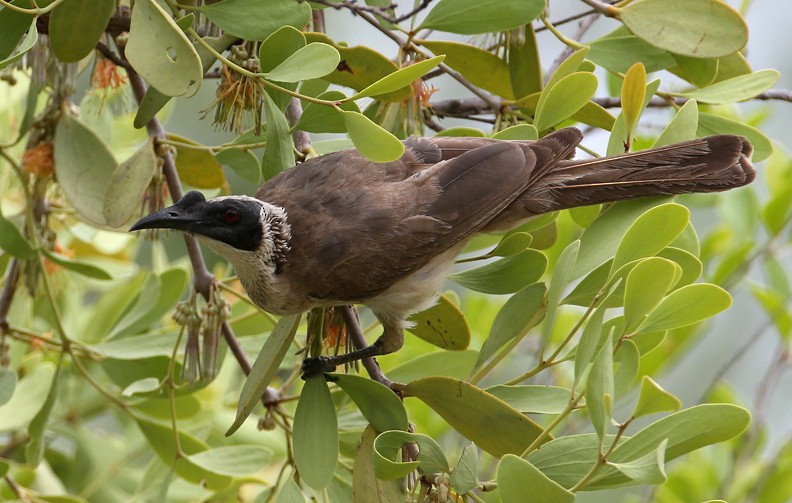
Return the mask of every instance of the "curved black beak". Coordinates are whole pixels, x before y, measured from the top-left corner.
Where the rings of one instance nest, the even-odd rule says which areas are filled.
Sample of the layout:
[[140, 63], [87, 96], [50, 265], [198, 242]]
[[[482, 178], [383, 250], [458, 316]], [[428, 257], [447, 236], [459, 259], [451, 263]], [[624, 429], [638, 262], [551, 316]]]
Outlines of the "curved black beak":
[[176, 204], [146, 216], [138, 221], [129, 228], [129, 232], [147, 229], [172, 229], [181, 231], [190, 232], [201, 219], [201, 214], [200, 209], [206, 200], [200, 192], [192, 191], [184, 195]]

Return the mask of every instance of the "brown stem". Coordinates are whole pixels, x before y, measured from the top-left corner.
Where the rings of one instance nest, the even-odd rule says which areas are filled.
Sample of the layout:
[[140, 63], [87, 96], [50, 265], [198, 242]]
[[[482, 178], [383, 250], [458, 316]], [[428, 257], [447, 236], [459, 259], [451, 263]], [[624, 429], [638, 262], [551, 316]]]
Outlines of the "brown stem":
[[[360, 350], [368, 346], [367, 342], [361, 329], [358, 317], [354, 308], [350, 305], [344, 305], [339, 307], [352, 343], [356, 349]], [[393, 383], [385, 376], [374, 357], [367, 357], [360, 360], [372, 379], [390, 388]]]

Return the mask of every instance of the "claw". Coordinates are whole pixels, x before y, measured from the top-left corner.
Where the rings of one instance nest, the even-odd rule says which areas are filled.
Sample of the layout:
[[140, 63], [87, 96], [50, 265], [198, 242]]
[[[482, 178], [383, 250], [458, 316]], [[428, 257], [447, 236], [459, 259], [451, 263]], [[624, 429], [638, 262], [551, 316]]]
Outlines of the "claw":
[[337, 366], [332, 357], [322, 356], [309, 358], [304, 359], [301, 367], [303, 380], [318, 374], [334, 372]]

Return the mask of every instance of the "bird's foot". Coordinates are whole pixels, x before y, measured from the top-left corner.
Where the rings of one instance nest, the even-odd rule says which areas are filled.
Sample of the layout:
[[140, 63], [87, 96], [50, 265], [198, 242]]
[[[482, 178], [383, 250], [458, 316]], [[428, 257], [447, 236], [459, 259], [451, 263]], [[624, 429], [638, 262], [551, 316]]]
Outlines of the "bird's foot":
[[318, 356], [304, 359], [301, 367], [302, 373], [302, 379], [306, 379], [315, 375], [325, 373], [334, 372], [337, 366], [334, 357], [324, 356]]

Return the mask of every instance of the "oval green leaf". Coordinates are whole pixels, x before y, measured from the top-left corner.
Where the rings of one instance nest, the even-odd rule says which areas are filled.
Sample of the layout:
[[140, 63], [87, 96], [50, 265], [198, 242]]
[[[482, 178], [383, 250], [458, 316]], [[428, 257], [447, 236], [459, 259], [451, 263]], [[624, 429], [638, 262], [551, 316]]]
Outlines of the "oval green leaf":
[[708, 113], [701, 112], [699, 114], [698, 135], [703, 136], [715, 134], [728, 133], [735, 134], [747, 137], [750, 141], [754, 148], [752, 159], [755, 163], [767, 158], [773, 153], [774, 149], [772, 142], [759, 130], [745, 123]]
[[694, 91], [679, 93], [669, 93], [675, 96], [693, 99], [703, 103], [716, 104], [724, 104], [742, 101], [753, 98], [772, 87], [780, 77], [780, 73], [773, 69], [764, 69], [749, 74], [734, 77]]
[[234, 445], [210, 449], [188, 456], [189, 460], [195, 465], [215, 474], [237, 477], [252, 476], [264, 469], [272, 456], [272, 452], [268, 449], [255, 445]]
[[546, 0], [440, 0], [432, 9], [417, 29], [431, 29], [469, 35], [510, 30], [529, 23], [540, 15], [546, 7]]
[[289, 348], [296, 333], [301, 315], [289, 315], [281, 318], [278, 322], [260, 351], [242, 389], [235, 420], [226, 433], [226, 437], [237, 430], [252, 411], [265, 391]]
[[678, 411], [682, 406], [681, 400], [664, 389], [652, 379], [648, 376], [643, 376], [638, 401], [632, 415], [634, 417], [639, 417], [660, 412], [671, 412]]
[[473, 84], [498, 96], [508, 99], [514, 99], [509, 68], [505, 61], [491, 52], [471, 45], [449, 41], [430, 41], [426, 40], [419, 43], [437, 55], [445, 55], [444, 63], [461, 74]]
[[640, 328], [640, 332], [650, 332], [687, 326], [714, 316], [731, 306], [732, 298], [727, 292], [718, 286], [706, 283], [688, 285], [677, 290], [668, 295], [648, 317]]
[[117, 164], [107, 145], [100, 139], [98, 135], [82, 122], [68, 114], [63, 114], [56, 127], [54, 146], [55, 170], [60, 185], [64, 193], [79, 215], [90, 223], [102, 226], [107, 226], [103, 213], [105, 192], [116, 169]]
[[321, 490], [327, 486], [332, 478], [338, 458], [339, 443], [336, 410], [324, 375], [317, 375], [306, 379], [294, 416], [293, 427], [293, 452], [296, 467], [302, 479], [313, 489]]
[[738, 51], [744, 47], [748, 38], [748, 30], [745, 22], [738, 12], [725, 3], [718, 0], [700, 0], [693, 2], [686, 0], [643, 0], [630, 3], [619, 11], [618, 16], [630, 31], [655, 46], [677, 54], [700, 58], [714, 58], [727, 56]]
[[107, 26], [116, 4], [113, 0], [72, 0], [57, 6], [52, 12], [49, 22], [49, 39], [52, 52], [61, 62], [75, 62], [79, 61], [92, 52]]
[[481, 389], [459, 380], [442, 377], [427, 377], [408, 384], [404, 389], [405, 395], [417, 397], [436, 412], [461, 434], [492, 455], [498, 457], [511, 453], [520, 455], [544, 431], [542, 427], [506, 403]]
[[654, 255], [667, 246], [683, 231], [688, 224], [690, 213], [686, 207], [675, 203], [667, 203], [650, 209], [637, 218], [633, 224], [628, 228], [617, 249], [611, 269], [611, 277], [623, 266], [635, 260]]
[[61, 255], [58, 255], [46, 249], [42, 248], [42, 250], [47, 257], [47, 259], [68, 270], [93, 278], [103, 280], [109, 280], [113, 278], [108, 272], [92, 264], [77, 260], [67, 258]]
[[322, 77], [334, 71], [340, 60], [340, 56], [337, 50], [329, 45], [315, 42], [302, 47], [273, 69], [264, 75], [269, 80], [281, 82], [295, 82]]
[[570, 503], [575, 502], [575, 494], [569, 491], [548, 477], [528, 461], [514, 455], [506, 455], [501, 460], [498, 466], [497, 473], [498, 491], [502, 501], [532, 503], [543, 503], [547, 502]]
[[311, 17], [311, 6], [306, 2], [297, 2], [290, 0], [225, 0], [220, 2], [203, 5], [196, 9], [205, 14], [210, 20], [226, 32], [247, 40], [263, 40], [282, 27], [288, 25], [302, 30], [308, 23]]
[[407, 431], [408, 425], [408, 418], [402, 402], [393, 391], [376, 381], [351, 374], [332, 374], [329, 379], [343, 389], [357, 405], [363, 415], [376, 430], [380, 432], [391, 430], [398, 430]]
[[507, 403], [516, 409], [524, 413], [547, 414], [560, 414], [568, 406], [571, 394], [570, 390], [559, 386], [529, 385], [497, 385], [484, 390]]
[[648, 314], [654, 310], [675, 282], [677, 266], [672, 261], [657, 257], [652, 257], [641, 261], [631, 270], [627, 277], [624, 298], [625, 333], [629, 334], [636, 330], [644, 320]]
[[441, 296], [436, 304], [425, 310], [410, 316], [408, 320], [412, 325], [407, 330], [422, 339], [438, 347], [448, 350], [457, 351], [466, 349], [470, 342], [470, 331], [463, 312], [445, 296]]
[[352, 111], [343, 111], [344, 122], [350, 138], [359, 152], [371, 161], [383, 163], [394, 161], [400, 158], [404, 152], [404, 145], [393, 135], [360, 113]]
[[376, 96], [396, 91], [418, 79], [441, 63], [446, 56], [441, 55], [425, 60], [421, 61], [396, 71], [384, 77], [373, 83], [351, 98], [355, 100], [364, 97]]
[[193, 96], [198, 90], [203, 77], [202, 65], [197, 52], [184, 33], [155, 0], [140, 0], [135, 2], [132, 13], [129, 35], [125, 50], [125, 54], [130, 64], [149, 84], [166, 96]]
[[547, 257], [542, 253], [533, 249], [529, 249], [517, 255], [507, 257], [477, 268], [450, 275], [449, 278], [455, 282], [472, 290], [484, 293], [497, 294], [507, 294], [516, 292], [539, 279], [545, 271], [547, 266]]
[[116, 168], [109, 182], [104, 196], [103, 209], [103, 216], [108, 225], [112, 227], [117, 227], [127, 222], [141, 206], [144, 192], [148, 186], [157, 168], [157, 158], [154, 153], [152, 140], [149, 140], [146, 144]]
[[587, 72], [577, 72], [569, 75], [560, 80], [556, 85], [543, 91], [537, 104], [534, 124], [538, 131], [542, 131], [553, 126], [570, 117], [580, 110], [595, 94], [598, 84], [596, 76]]

